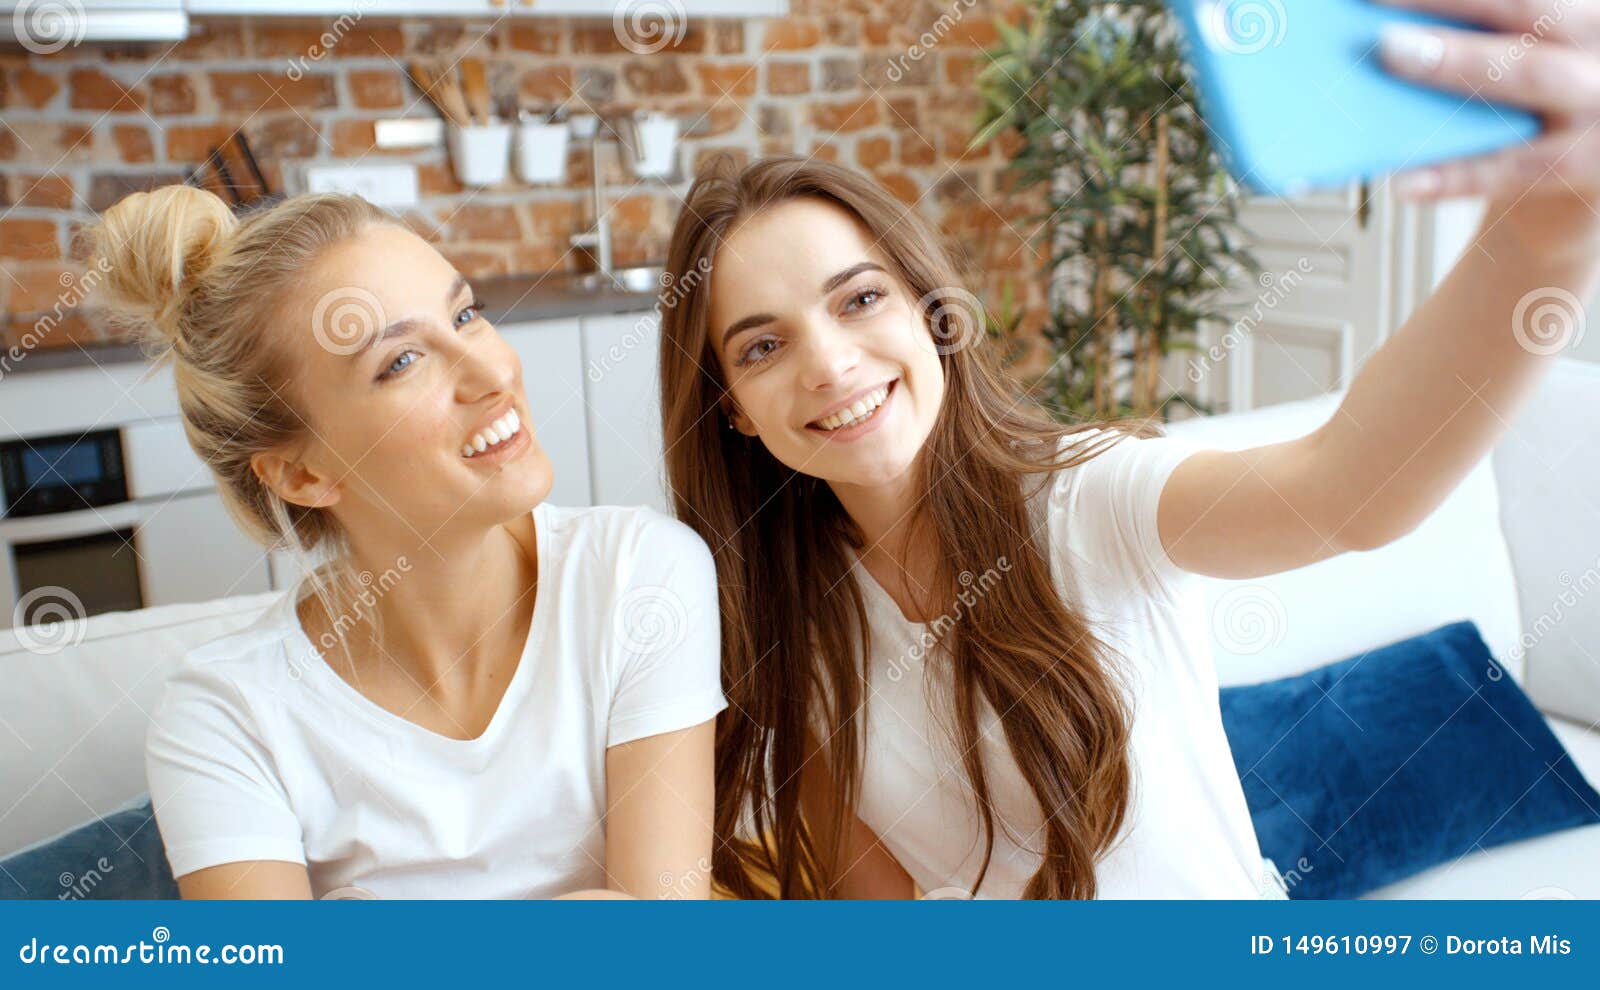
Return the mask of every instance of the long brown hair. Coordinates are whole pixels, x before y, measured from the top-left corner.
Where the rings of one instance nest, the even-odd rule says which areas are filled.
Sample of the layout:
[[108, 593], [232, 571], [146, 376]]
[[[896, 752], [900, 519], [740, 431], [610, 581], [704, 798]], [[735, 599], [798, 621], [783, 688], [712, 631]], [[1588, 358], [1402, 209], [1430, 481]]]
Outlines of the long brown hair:
[[[1128, 807], [1131, 783], [1128, 750], [1131, 716], [1107, 649], [1059, 595], [1030, 523], [1027, 498], [1055, 470], [1090, 458], [1126, 435], [1153, 432], [1137, 423], [1058, 425], [1008, 390], [980, 340], [959, 340], [963, 293], [951, 261], [924, 220], [863, 175], [837, 165], [793, 157], [771, 157], [740, 168], [721, 160], [694, 181], [672, 235], [667, 263], [676, 300], [662, 307], [661, 384], [667, 471], [676, 511], [713, 549], [719, 578], [724, 687], [731, 704], [718, 719], [714, 874], [737, 897], [764, 897], [774, 877], [780, 897], [829, 896], [837, 879], [834, 857], [859, 794], [864, 665], [872, 650], [865, 605], [850, 562], [863, 539], [827, 483], [785, 467], [757, 440], [725, 427], [718, 409], [727, 389], [708, 339], [709, 273], [719, 247], [736, 222], [782, 201], [806, 196], [830, 202], [856, 216], [888, 257], [893, 273], [919, 305], [939, 349], [946, 382], [942, 406], [918, 460], [921, 521], [938, 542], [935, 587], [954, 597], [961, 576], [984, 573], [1004, 557], [1011, 568], [945, 635], [935, 661], [949, 664], [956, 743], [984, 831], [985, 853], [974, 891], [988, 869], [997, 824], [977, 735], [981, 703], [991, 706], [1045, 820], [1043, 862], [1024, 890], [1027, 897], [1093, 897], [1096, 861], [1115, 839]], [[799, 786], [813, 724], [817, 725], [835, 809], [831, 822], [805, 821]], [[1109, 441], [1061, 442], [1092, 425], [1111, 426]]]

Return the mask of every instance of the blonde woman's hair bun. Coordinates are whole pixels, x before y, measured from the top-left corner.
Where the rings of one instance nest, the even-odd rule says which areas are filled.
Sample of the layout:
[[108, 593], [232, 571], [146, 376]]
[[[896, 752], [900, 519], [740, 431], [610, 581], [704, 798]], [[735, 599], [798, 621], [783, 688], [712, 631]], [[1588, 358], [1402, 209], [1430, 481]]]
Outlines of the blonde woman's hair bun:
[[190, 185], [178, 184], [129, 195], [108, 209], [85, 234], [93, 265], [104, 273], [96, 292], [114, 321], [134, 331], [159, 354], [187, 352], [184, 306], [204, 272], [224, 254], [239, 224], [228, 204], [213, 193]]

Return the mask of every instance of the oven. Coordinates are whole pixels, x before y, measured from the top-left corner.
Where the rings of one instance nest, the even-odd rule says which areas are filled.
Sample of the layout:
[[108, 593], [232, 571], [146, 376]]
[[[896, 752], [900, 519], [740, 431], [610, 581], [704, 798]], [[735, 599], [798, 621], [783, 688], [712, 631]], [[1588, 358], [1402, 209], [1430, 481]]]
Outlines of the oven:
[[107, 429], [16, 438], [0, 442], [0, 605], [0, 626], [29, 624], [270, 590], [271, 582], [266, 554], [235, 527], [215, 489], [212, 475], [189, 449], [177, 420], [157, 420]]

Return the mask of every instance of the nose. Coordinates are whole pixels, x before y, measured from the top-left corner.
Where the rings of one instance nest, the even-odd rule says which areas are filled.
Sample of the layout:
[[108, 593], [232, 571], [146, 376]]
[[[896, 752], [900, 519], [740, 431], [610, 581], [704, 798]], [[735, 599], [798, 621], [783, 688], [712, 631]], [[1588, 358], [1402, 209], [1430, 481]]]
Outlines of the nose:
[[466, 404], [476, 403], [512, 389], [520, 370], [520, 363], [516, 352], [502, 340], [493, 329], [487, 329], [492, 340], [479, 339], [470, 342], [459, 336], [455, 339], [463, 344], [456, 355], [455, 375], [458, 399]]
[[827, 321], [820, 321], [807, 328], [801, 347], [801, 386], [809, 390], [827, 390], [849, 380], [850, 374], [860, 362], [861, 354], [860, 348], [845, 329]]

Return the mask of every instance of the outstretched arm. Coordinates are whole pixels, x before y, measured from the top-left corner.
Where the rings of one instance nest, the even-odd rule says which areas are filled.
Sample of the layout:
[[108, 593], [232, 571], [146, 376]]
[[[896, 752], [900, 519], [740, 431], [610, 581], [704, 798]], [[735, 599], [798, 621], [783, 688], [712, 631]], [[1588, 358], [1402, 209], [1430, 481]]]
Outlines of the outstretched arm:
[[[1435, 293], [1363, 366], [1333, 418], [1316, 432], [1295, 440], [1236, 452], [1204, 451], [1189, 457], [1173, 471], [1162, 493], [1158, 518], [1161, 540], [1175, 563], [1187, 570], [1224, 577], [1251, 577], [1299, 567], [1347, 550], [1377, 547], [1409, 532], [1434, 510], [1504, 432], [1561, 349], [1584, 330], [1584, 302], [1600, 285], [1600, 92], [1600, 58], [1554, 35], [1510, 61], [1490, 59], [1520, 44], [1507, 12], [1528, 7], [1471, 0], [1416, 0], [1415, 5], [1464, 18], [1499, 10], [1493, 25], [1512, 34], [1474, 35], [1439, 30], [1385, 58], [1392, 69], [1447, 88], [1480, 89], [1486, 98], [1518, 103], [1544, 112], [1546, 133], [1531, 145], [1477, 160], [1453, 163], [1410, 176], [1409, 192], [1422, 197], [1487, 193], [1493, 199], [1472, 244]], [[1580, 40], [1600, 52], [1600, 2], [1575, 0], [1563, 30], [1589, 32]], [[1514, 72], [1487, 70], [1502, 63], [1518, 67]]]

